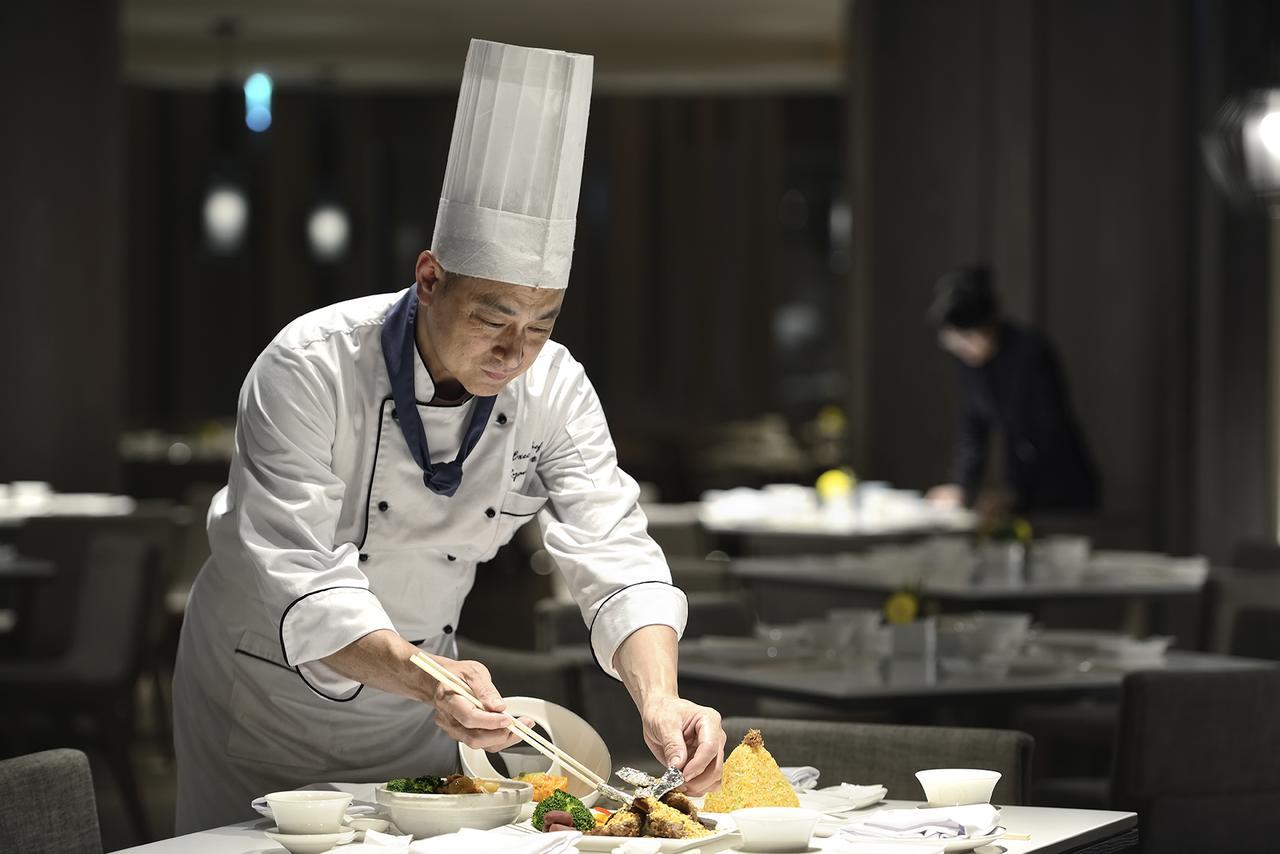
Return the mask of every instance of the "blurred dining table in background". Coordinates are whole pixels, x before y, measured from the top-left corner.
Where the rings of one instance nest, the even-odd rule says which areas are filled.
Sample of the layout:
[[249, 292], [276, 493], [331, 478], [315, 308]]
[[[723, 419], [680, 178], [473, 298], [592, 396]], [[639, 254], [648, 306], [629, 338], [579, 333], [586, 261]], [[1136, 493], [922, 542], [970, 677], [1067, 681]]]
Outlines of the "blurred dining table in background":
[[[1161, 623], [1159, 609], [1170, 603], [1193, 604], [1204, 589], [1208, 576], [1208, 567], [1190, 559], [1167, 559], [1170, 571], [1121, 572], [1108, 562], [1097, 563], [1098, 572], [1087, 571], [1075, 579], [995, 576], [976, 572], [964, 555], [925, 557], [922, 563], [890, 564], [876, 561], [876, 556], [842, 554], [735, 558], [728, 563], [729, 572], [752, 593], [760, 621], [783, 622], [822, 615], [835, 607], [879, 607], [894, 592], [908, 589], [918, 596], [923, 610], [943, 612], [979, 608], [1027, 610], [1038, 616], [1045, 606], [1093, 601], [1112, 601], [1123, 609], [1117, 628], [1139, 637]], [[1198, 646], [1199, 638], [1181, 638], [1187, 645]]]
[[873, 482], [844, 487], [836, 492], [794, 484], [773, 484], [760, 489], [707, 490], [696, 505], [697, 520], [712, 548], [734, 555], [785, 554], [812, 552], [855, 551], [878, 544], [919, 540], [924, 537], [965, 535], [973, 533], [977, 520], [973, 513], [963, 508], [940, 507], [925, 500], [918, 491], [894, 488], [886, 484]]
[[0, 483], [0, 538], [4, 537], [4, 531], [20, 528], [29, 518], [55, 516], [108, 517], [126, 516], [134, 512], [138, 503], [129, 496], [100, 493], [61, 493], [54, 491], [48, 483], [33, 481], [17, 481], [12, 483]]
[[984, 715], [985, 725], [996, 725], [989, 711], [995, 706], [1012, 708], [1013, 703], [1048, 700], [1056, 702], [1091, 697], [1118, 697], [1126, 673], [1142, 670], [1203, 671], [1273, 669], [1277, 662], [1206, 653], [1171, 651], [1158, 660], [1098, 664], [1087, 658], [1068, 662], [987, 669], [977, 665], [954, 672], [934, 658], [863, 658], [838, 661], [819, 658], [746, 661], [703, 656], [695, 647], [682, 649], [680, 677], [682, 689], [706, 703], [713, 695], [723, 707], [741, 711], [744, 701], [753, 702], [761, 697], [798, 701], [834, 712], [881, 710], [908, 712], [911, 720], [931, 718], [931, 712], [961, 713], [967, 707]]

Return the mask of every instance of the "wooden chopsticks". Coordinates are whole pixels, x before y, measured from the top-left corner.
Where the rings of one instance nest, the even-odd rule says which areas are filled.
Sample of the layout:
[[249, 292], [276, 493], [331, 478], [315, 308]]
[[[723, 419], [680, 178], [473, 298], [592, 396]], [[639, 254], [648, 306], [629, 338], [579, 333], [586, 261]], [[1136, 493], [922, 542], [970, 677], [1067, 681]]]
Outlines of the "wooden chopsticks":
[[[513, 716], [511, 725], [507, 728], [524, 741], [554, 762], [559, 762], [565, 769], [592, 787], [598, 789], [607, 787], [606, 781], [600, 777], [580, 762], [527, 726]], [[420, 652], [410, 657], [413, 663], [438, 681], [444, 684], [478, 709], [484, 710], [484, 706], [471, 692], [469, 688], [461, 679], [434, 660]]]

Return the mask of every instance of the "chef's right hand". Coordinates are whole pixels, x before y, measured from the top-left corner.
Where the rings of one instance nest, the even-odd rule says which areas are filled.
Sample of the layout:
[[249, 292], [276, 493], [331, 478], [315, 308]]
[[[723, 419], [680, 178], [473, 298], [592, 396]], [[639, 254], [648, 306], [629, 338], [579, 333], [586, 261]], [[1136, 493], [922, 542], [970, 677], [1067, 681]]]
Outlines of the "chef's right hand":
[[[446, 668], [467, 685], [471, 692], [484, 706], [484, 710], [478, 709], [448, 686], [423, 674], [432, 682], [428, 700], [436, 709], [435, 723], [451, 738], [470, 747], [496, 753], [520, 741], [508, 728], [513, 718], [505, 713], [506, 705], [493, 683], [487, 667], [477, 661], [457, 660], [431, 655], [432, 659]], [[520, 719], [528, 726], [535, 725], [531, 719]]]

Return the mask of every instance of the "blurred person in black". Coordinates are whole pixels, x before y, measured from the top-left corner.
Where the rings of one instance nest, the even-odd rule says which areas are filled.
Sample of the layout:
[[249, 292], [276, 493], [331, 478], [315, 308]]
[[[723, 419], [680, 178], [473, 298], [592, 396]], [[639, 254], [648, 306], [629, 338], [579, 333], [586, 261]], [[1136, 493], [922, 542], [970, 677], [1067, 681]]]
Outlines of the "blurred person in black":
[[[1002, 318], [988, 268], [975, 266], [949, 272], [939, 279], [929, 318], [938, 331], [939, 344], [955, 358], [961, 399], [948, 483], [934, 487], [927, 496], [939, 505], [972, 505], [985, 517], [1046, 512], [1067, 514], [1096, 512], [1100, 504], [1100, 485], [1098, 472], [1070, 404], [1065, 378], [1055, 349], [1040, 333]], [[981, 490], [992, 429], [1001, 435], [1005, 483], [993, 490]]]

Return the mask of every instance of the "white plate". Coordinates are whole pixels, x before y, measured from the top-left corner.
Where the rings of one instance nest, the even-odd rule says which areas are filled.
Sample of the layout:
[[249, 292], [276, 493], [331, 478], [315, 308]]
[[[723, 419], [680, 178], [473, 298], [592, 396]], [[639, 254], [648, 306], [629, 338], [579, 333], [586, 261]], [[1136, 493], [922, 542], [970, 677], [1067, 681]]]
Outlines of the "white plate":
[[798, 793], [799, 804], [801, 808], [810, 809], [830, 815], [845, 813], [864, 808], [881, 802], [887, 794], [887, 789], [881, 786], [854, 797], [834, 791], [820, 790], [811, 790]]
[[339, 832], [323, 834], [290, 834], [280, 832], [276, 826], [264, 831], [266, 836], [286, 849], [293, 854], [319, 854], [330, 850], [337, 846], [351, 842], [356, 834], [356, 830], [347, 830]]
[[[658, 850], [664, 854], [669, 854], [695, 849], [724, 839], [734, 834], [732, 830], [719, 828], [710, 835], [694, 839], [661, 839]], [[610, 852], [626, 840], [616, 837], [583, 836], [577, 843], [578, 851], [595, 852]]]

